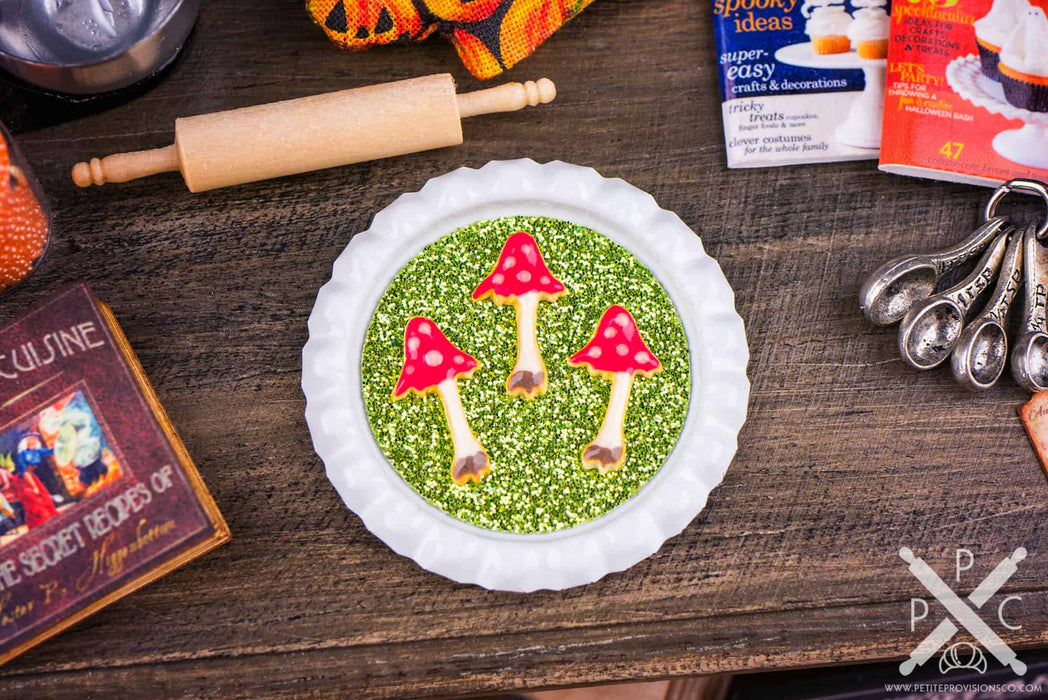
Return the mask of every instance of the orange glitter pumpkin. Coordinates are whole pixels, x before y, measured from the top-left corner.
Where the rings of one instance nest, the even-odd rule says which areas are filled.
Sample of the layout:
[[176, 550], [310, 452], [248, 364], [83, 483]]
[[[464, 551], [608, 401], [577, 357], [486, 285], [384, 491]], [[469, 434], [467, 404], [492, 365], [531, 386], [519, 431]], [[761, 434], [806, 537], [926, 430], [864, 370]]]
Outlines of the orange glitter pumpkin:
[[23, 279], [31, 270], [34, 264], [43, 252], [47, 239], [49, 226], [46, 214], [35, 196], [23, 171], [19, 168], [11, 165], [11, 157], [3, 132], [0, 132], [0, 288], [7, 287]]
[[0, 134], [0, 182], [5, 182], [8, 177], [10, 169], [10, 158], [6, 142], [1, 132]]

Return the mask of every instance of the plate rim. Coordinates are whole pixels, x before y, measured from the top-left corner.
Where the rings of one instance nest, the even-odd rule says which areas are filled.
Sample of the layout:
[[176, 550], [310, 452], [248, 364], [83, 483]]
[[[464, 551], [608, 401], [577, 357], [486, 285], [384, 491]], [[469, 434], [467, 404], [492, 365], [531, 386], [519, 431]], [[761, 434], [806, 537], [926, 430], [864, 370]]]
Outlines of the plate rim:
[[[405, 193], [375, 215], [368, 230], [353, 236], [333, 265], [331, 279], [320, 290], [308, 321], [309, 337], [302, 350], [302, 387], [306, 400], [305, 416], [315, 450], [343, 501], [379, 539], [423, 568], [453, 580], [505, 591], [557, 590], [594, 582], [611, 572], [624, 570], [656, 552], [665, 541], [679, 533], [701, 512], [712, 489], [719, 484], [737, 449], [737, 436], [746, 417], [750, 384], [746, 374], [749, 356], [743, 320], [735, 310], [733, 292], [718, 264], [705, 252], [700, 239], [676, 214], [660, 208], [650, 195], [620, 179], [603, 177], [594, 169], [556, 161], [541, 164], [529, 159], [490, 162], [478, 169], [463, 167], [428, 181], [419, 192]], [[624, 247], [650, 269], [673, 300], [688, 337], [692, 378], [688, 413], [680, 438], [660, 469], [637, 494], [602, 517], [571, 528], [551, 533], [522, 534], [483, 529], [455, 518], [426, 502], [391, 466], [372, 435], [360, 390], [359, 359], [372, 313], [391, 280], [422, 247], [464, 223], [494, 216], [531, 215], [556, 216], [558, 210], [573, 222], [592, 228]]]

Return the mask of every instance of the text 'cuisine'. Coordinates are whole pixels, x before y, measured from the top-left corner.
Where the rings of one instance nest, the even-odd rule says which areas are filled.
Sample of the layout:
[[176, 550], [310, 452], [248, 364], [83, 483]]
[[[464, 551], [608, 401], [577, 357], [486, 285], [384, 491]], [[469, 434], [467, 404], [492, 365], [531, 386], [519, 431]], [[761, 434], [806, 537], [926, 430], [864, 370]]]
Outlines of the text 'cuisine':
[[36, 340], [26, 342], [12, 349], [0, 353], [0, 378], [12, 380], [18, 379], [20, 375], [48, 365], [60, 357], [68, 357], [105, 345], [105, 339], [94, 323], [89, 321], [53, 331]]

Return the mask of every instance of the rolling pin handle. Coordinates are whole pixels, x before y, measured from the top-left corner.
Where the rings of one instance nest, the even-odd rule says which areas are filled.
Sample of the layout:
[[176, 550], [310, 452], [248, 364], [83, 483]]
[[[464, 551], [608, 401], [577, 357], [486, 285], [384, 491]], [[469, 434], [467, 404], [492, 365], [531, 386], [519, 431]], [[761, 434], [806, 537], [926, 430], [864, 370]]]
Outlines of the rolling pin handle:
[[534, 106], [551, 102], [556, 96], [556, 87], [549, 78], [542, 78], [537, 81], [528, 81], [524, 83], [515, 82], [475, 92], [456, 95], [460, 117], [464, 118], [484, 114], [515, 111], [528, 106]]
[[179, 170], [179, 157], [174, 144], [162, 148], [111, 155], [101, 159], [94, 158], [89, 162], [79, 162], [72, 168], [72, 179], [77, 186], [86, 187], [103, 184], [107, 182], [124, 182], [155, 174]]

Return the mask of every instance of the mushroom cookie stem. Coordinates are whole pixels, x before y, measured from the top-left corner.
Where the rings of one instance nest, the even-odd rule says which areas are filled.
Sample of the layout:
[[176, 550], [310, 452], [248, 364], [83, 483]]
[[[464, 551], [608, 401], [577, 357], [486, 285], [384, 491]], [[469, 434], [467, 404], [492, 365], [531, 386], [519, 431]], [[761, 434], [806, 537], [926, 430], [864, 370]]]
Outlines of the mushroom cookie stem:
[[634, 374], [626, 372], [619, 372], [612, 375], [611, 395], [603, 423], [598, 434], [592, 442], [583, 449], [582, 459], [584, 468], [596, 468], [603, 474], [619, 468], [625, 460], [626, 451], [624, 443], [624, 422]]
[[636, 373], [648, 378], [661, 369], [661, 364], [645, 343], [631, 314], [623, 306], [613, 305], [605, 311], [591, 340], [568, 360], [570, 365], [587, 366], [591, 373], [609, 379], [612, 383], [610, 399], [603, 423], [595, 439], [582, 450], [583, 468], [596, 468], [603, 474], [620, 468], [625, 461], [626, 449], [623, 427], [633, 380]]
[[461, 402], [456, 379], [452, 378], [443, 381], [435, 387], [442, 401], [454, 448], [451, 473], [453, 481], [459, 485], [471, 482], [479, 483], [483, 477], [491, 471], [487, 453], [471, 431]]
[[412, 392], [420, 396], [435, 392], [441, 399], [454, 448], [451, 470], [452, 479], [456, 484], [477, 483], [491, 471], [488, 455], [471, 431], [461, 401], [457, 385], [458, 379], [471, 377], [479, 364], [473, 357], [459, 349], [446, 338], [434, 322], [424, 317], [413, 317], [405, 328], [404, 361], [399, 378], [392, 394], [392, 399], [397, 400]]
[[540, 297], [538, 292], [529, 292], [517, 298], [516, 309], [518, 344], [518, 351], [516, 363], [507, 382], [508, 393], [530, 398], [545, 393], [548, 384], [545, 368], [537, 342], [537, 320]]
[[474, 289], [473, 296], [474, 301], [492, 297], [497, 304], [510, 304], [516, 306], [518, 350], [517, 362], [507, 382], [507, 393], [527, 398], [533, 398], [544, 393], [547, 387], [547, 375], [537, 343], [536, 333], [538, 308], [540, 300], [553, 301], [566, 291], [562, 283], [555, 278], [546, 265], [536, 241], [527, 232], [519, 231], [508, 237], [493, 271]]

